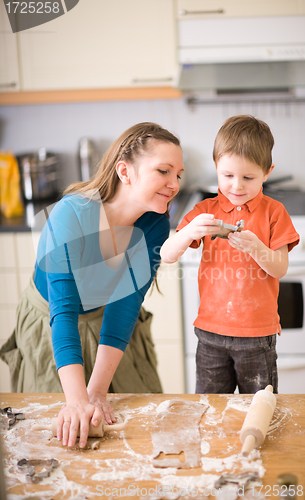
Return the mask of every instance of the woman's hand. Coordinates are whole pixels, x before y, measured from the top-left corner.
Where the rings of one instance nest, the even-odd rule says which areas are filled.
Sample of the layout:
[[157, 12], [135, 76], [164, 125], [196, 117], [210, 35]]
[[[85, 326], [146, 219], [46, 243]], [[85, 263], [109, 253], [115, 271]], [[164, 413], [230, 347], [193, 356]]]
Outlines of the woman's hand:
[[[93, 394], [89, 394], [89, 400], [92, 405], [101, 412], [102, 418], [103, 418], [105, 423], [107, 424], [111, 424], [117, 421], [114, 415], [113, 410], [111, 406], [107, 401], [105, 396], [100, 396]], [[91, 419], [94, 426], [98, 425], [100, 421], [95, 421], [95, 417]]]
[[103, 417], [103, 413], [100, 407], [95, 405], [90, 402], [85, 382], [83, 366], [79, 364], [72, 364], [59, 368], [58, 372], [65, 395], [66, 399], [66, 403], [62, 408], [58, 416], [57, 431], [58, 440], [65, 446], [74, 447], [79, 430], [80, 437], [79, 442], [80, 449], [86, 446], [89, 428], [89, 423], [92, 419], [93, 425], [97, 426], [101, 421]]
[[80, 448], [85, 447], [87, 441], [90, 421], [94, 422], [94, 425], [98, 425], [103, 418], [103, 414], [100, 408], [95, 406], [86, 399], [84, 400], [78, 400], [74, 402], [70, 402], [64, 405], [58, 415], [57, 428], [57, 437], [59, 441], [62, 441], [63, 446], [67, 446], [71, 447], [75, 445], [76, 439], [79, 433], [79, 444]]

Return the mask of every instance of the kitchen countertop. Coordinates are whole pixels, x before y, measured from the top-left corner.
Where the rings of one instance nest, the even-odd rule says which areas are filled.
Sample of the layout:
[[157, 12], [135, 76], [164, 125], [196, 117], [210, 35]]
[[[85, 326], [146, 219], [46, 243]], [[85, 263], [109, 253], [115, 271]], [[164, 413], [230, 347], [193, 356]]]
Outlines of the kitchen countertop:
[[24, 212], [22, 216], [6, 218], [0, 211], [0, 232], [28, 232], [32, 230], [32, 226], [31, 223], [34, 216], [41, 211], [53, 204], [61, 198], [50, 198], [52, 199], [45, 200], [38, 202], [29, 202], [24, 205]]
[[[36, 495], [44, 499], [127, 498], [134, 496], [138, 498], [163, 498], [172, 491], [181, 496], [192, 498], [215, 497], [214, 482], [224, 473], [240, 474], [248, 470], [257, 471], [262, 478], [262, 485], [254, 489], [269, 498], [277, 497], [277, 475], [284, 473], [294, 473], [298, 478], [299, 489], [296, 499], [304, 498], [305, 476], [305, 395], [277, 395], [277, 405], [264, 444], [247, 458], [240, 456], [241, 446], [238, 435], [254, 395], [227, 395], [111, 394], [107, 395], [118, 419], [127, 421], [124, 430], [110, 432], [105, 435], [98, 450], [82, 450], [64, 449], [50, 431], [31, 431], [33, 422], [50, 423], [50, 418], [57, 416], [64, 399], [63, 394], [0, 394], [1, 409], [7, 406], [25, 413], [27, 419], [19, 421], [11, 429], [1, 432], [4, 444], [6, 484], [8, 492], [14, 498], [22, 498], [16, 495]], [[209, 406], [199, 423], [201, 454], [201, 466], [192, 469], [156, 468], [152, 465], [152, 431], [155, 419], [160, 410], [160, 403], [165, 408], [168, 400], [196, 401]], [[38, 484], [26, 483], [23, 474], [17, 471], [16, 462], [23, 458], [56, 458], [60, 464], [51, 475]], [[179, 415], [177, 415], [177, 424], [173, 430], [178, 433], [185, 432], [179, 425]], [[253, 492], [253, 486], [246, 496]]]

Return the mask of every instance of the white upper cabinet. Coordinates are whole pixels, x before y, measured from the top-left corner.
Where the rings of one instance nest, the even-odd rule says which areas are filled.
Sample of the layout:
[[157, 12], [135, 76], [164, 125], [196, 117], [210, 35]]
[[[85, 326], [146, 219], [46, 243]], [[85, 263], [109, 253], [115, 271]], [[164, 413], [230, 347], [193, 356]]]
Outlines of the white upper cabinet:
[[233, 17], [249, 17], [278, 16], [282, 16], [305, 15], [305, 0], [177, 0], [177, 14], [179, 19], [189, 18]]
[[177, 70], [175, 44], [175, 25], [174, 0], [92, 0], [81, 1], [71, 10], [64, 15], [46, 24], [18, 33], [22, 82], [22, 90], [46, 90], [77, 89], [156, 86], [173, 86]]
[[16, 35], [12, 33], [10, 25], [3, 2], [0, 2], [0, 91], [4, 92], [20, 90], [19, 79], [18, 57], [17, 46], [17, 40]]

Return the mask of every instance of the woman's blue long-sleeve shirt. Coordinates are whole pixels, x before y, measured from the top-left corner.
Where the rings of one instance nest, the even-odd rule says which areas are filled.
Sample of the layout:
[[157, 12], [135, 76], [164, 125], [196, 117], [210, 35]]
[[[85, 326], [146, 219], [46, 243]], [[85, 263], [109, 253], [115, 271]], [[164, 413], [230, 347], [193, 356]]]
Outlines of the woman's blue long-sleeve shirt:
[[[99, 241], [100, 235], [99, 226], [101, 206], [101, 199], [96, 195], [89, 199], [76, 195], [67, 195], [58, 202], [51, 212], [42, 232], [38, 247], [34, 278], [34, 283], [42, 296], [49, 304], [53, 348], [57, 369], [68, 364], [83, 363], [81, 346], [78, 328], [78, 316], [102, 306], [106, 304], [100, 335], [100, 344], [112, 346], [124, 351], [130, 341], [145, 295], [153, 280], [160, 262], [160, 249], [169, 234], [169, 221], [167, 215], [148, 212], [139, 218], [134, 225], [129, 243], [119, 266], [115, 270], [102, 257]], [[102, 238], [112, 238], [111, 230], [107, 228], [101, 234]]]

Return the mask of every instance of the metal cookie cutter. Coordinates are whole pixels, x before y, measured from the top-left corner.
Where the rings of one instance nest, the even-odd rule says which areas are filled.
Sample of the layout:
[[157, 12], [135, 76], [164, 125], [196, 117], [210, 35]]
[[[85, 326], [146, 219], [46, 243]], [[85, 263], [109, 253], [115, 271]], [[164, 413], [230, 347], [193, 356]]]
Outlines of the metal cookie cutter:
[[5, 407], [7, 408], [0, 409], [0, 414], [6, 417], [7, 417], [8, 421], [6, 427], [8, 430], [12, 428], [15, 423], [19, 420], [24, 420], [25, 418], [25, 414], [23, 413], [17, 413], [12, 411], [12, 407]]
[[239, 475], [235, 474], [223, 474], [214, 484], [215, 489], [226, 487], [231, 484], [232, 485], [236, 485], [236, 487], [243, 487], [244, 491], [249, 487], [251, 483], [258, 482], [262, 482], [257, 471], [251, 471]]
[[237, 221], [236, 225], [227, 224], [222, 221], [223, 220], [217, 220], [217, 219], [213, 222], [222, 229], [216, 234], [212, 235], [211, 239], [213, 240], [218, 237], [224, 239], [228, 239], [228, 235], [229, 233], [239, 231], [239, 232], [243, 230], [244, 226], [244, 220]]
[[[58, 460], [53, 458], [51, 459], [35, 459], [29, 460], [24, 458], [17, 462], [17, 467], [18, 471], [25, 474], [26, 481], [32, 483], [36, 484], [45, 478], [50, 476], [53, 470], [59, 466]], [[35, 466], [45, 466], [45, 469], [40, 472], [35, 473]]]

